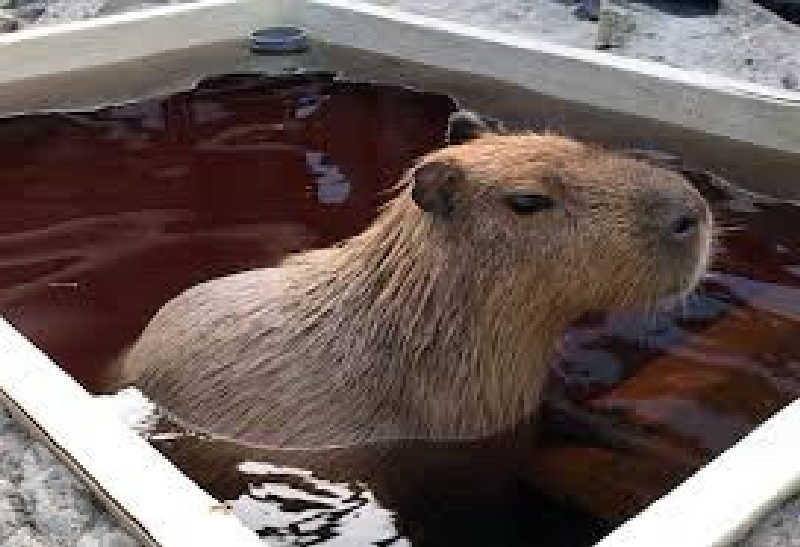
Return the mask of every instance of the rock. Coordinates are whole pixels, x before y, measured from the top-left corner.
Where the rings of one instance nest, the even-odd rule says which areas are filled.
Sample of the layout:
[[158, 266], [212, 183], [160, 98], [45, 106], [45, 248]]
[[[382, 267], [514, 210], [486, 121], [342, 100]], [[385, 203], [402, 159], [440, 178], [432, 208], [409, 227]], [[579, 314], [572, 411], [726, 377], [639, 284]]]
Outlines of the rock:
[[139, 543], [129, 536], [118, 532], [108, 532], [91, 535], [84, 535], [75, 547], [139, 547]]
[[631, 33], [636, 27], [634, 18], [632, 13], [623, 6], [606, 1], [602, 3], [599, 13], [597, 34], [595, 47], [598, 49], [608, 49], [623, 46], [627, 34]]
[[14, 501], [15, 488], [13, 484], [6, 480], [0, 479], [0, 544], [5, 545], [10, 538], [9, 533], [13, 530], [16, 523], [15, 513], [16, 511], [16, 505]]
[[796, 73], [788, 73], [781, 78], [781, 85], [786, 89], [795, 91], [800, 90], [800, 80]]
[[124, 532], [120, 525], [95, 503], [91, 494], [75, 476], [52, 455], [47, 447], [35, 440], [15, 424], [4, 410], [0, 407], [0, 547], [50, 547], [61, 546], [98, 547], [138, 547], [138, 543]]
[[755, 526], [746, 539], [735, 547], [795, 547], [800, 544], [800, 498], [795, 498], [771, 513]]
[[48, 546], [35, 538], [29, 530], [20, 530], [9, 538], [3, 545], [3, 547], [48, 547]]
[[42, 1], [34, 1], [32, 2], [25, 2], [16, 6], [15, 11], [17, 18], [25, 22], [30, 23], [35, 23], [45, 10], [45, 3]]
[[38, 21], [39, 23], [54, 24], [83, 19], [97, 16], [106, 3], [106, 0], [51, 0], [46, 3], [46, 8]]
[[[67, 469], [46, 458], [42, 463], [38, 462], [29, 466], [37, 468], [26, 469], [26, 479], [20, 484], [26, 510], [33, 521], [35, 529], [44, 536], [50, 538], [67, 538], [71, 542], [76, 542], [80, 536], [89, 526], [97, 511], [88, 494]], [[43, 463], [51, 467], [43, 471], [38, 469]]]
[[580, 0], [579, 4], [575, 11], [576, 16], [581, 19], [585, 19], [597, 22], [600, 10], [601, 0]]
[[18, 19], [11, 10], [0, 9], [0, 33], [4, 33], [11, 32], [15, 31], [19, 29], [21, 25]]

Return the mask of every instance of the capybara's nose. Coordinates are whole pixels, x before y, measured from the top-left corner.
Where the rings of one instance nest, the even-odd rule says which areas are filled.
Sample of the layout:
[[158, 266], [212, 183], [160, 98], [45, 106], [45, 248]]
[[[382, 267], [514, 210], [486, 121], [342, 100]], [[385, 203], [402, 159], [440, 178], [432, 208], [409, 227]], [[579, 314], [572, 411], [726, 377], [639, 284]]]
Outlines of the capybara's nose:
[[710, 213], [704, 199], [693, 192], [678, 196], [671, 196], [661, 202], [654, 212], [655, 216], [654, 220], [660, 225], [660, 231], [667, 240], [675, 243], [679, 243], [691, 241], [706, 230], [710, 221]]
[[668, 232], [668, 236], [678, 240], [687, 238], [695, 234], [700, 223], [700, 217], [695, 211], [679, 213], [674, 219], [669, 222], [667, 228]]

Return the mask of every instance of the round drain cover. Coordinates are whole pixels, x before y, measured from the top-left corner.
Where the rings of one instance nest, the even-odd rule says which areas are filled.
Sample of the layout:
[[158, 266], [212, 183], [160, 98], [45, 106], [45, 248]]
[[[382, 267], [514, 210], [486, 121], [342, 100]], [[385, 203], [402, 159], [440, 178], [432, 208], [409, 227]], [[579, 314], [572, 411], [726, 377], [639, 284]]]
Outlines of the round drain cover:
[[277, 26], [258, 30], [252, 33], [250, 38], [251, 44], [251, 50], [256, 53], [273, 54], [298, 53], [307, 50], [309, 46], [306, 32], [302, 29], [296, 27], [284, 26]]

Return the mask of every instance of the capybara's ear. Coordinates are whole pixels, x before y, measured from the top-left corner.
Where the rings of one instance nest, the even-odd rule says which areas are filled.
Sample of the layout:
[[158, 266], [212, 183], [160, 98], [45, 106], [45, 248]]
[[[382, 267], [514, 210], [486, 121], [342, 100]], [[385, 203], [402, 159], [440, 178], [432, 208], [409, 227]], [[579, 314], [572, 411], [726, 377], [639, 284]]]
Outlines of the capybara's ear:
[[477, 138], [482, 135], [491, 133], [498, 134], [505, 132], [505, 128], [500, 120], [495, 120], [483, 117], [474, 112], [466, 110], [460, 110], [451, 114], [448, 120], [447, 143], [450, 145], [456, 145], [465, 143]]
[[456, 200], [454, 198], [464, 180], [464, 171], [456, 164], [439, 160], [434, 160], [423, 164], [416, 168], [412, 175], [412, 187], [411, 196], [414, 202], [424, 211], [444, 217], [450, 216], [453, 212]]

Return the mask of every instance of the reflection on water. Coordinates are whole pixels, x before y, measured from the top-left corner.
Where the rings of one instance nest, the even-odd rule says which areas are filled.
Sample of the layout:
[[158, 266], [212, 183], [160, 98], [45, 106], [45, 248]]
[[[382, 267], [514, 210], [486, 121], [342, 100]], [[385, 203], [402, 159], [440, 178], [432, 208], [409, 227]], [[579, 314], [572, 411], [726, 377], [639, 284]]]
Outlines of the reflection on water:
[[533, 436], [524, 434], [473, 442], [398, 441], [351, 447], [314, 450], [283, 450], [242, 444], [186, 429], [134, 389], [127, 389], [114, 395], [97, 397], [96, 401], [106, 411], [115, 412], [201, 486], [226, 502], [222, 510], [231, 510], [271, 545], [532, 545], [587, 545], [610, 529], [610, 524], [535, 491], [519, 480], [519, 468], [532, 447]]
[[343, 82], [324, 74], [278, 78], [236, 74], [207, 80], [195, 89], [168, 97], [89, 112], [35, 115], [0, 120], [0, 302], [4, 315], [90, 389], [100, 369], [139, 333], [150, 316], [169, 298], [198, 281], [248, 268], [274, 264], [291, 251], [328, 245], [365, 228], [387, 196], [383, 193], [419, 155], [442, 145], [448, 114], [456, 107], [450, 98], [393, 87]]
[[[617, 522], [654, 500], [800, 393], [800, 208], [790, 203], [756, 199], [722, 181], [691, 173], [691, 178], [711, 201], [722, 230], [713, 267], [697, 292], [674, 310], [649, 317], [627, 314], [587, 315], [566, 334], [537, 428], [533, 422], [498, 438], [472, 444], [408, 442], [328, 453], [277, 453], [198, 436], [174, 427], [133, 397], [125, 414], [135, 417], [155, 445], [219, 497], [230, 500], [238, 513], [275, 544], [443, 545], [590, 545]], [[280, 78], [235, 75], [212, 79], [171, 97], [89, 112], [24, 116], [0, 121], [0, 306], [4, 315], [90, 389], [105, 365], [132, 341], [161, 303], [193, 283], [242, 269], [273, 264], [292, 251], [328, 245], [364, 229], [402, 172], [417, 156], [442, 145], [447, 116], [456, 107], [450, 98], [393, 87], [342, 82], [323, 74]], [[332, 461], [349, 462], [350, 477], [324, 466]]]
[[533, 455], [528, 475], [542, 490], [569, 489], [573, 501], [592, 513], [620, 519], [636, 512], [731, 445], [780, 408], [800, 396], [800, 277], [796, 268], [800, 254], [800, 209], [796, 204], [756, 198], [716, 178], [706, 179], [696, 174], [691, 177], [712, 204], [717, 220], [722, 226], [712, 270], [692, 297], [672, 310], [648, 318], [612, 314], [587, 318], [567, 333], [561, 358], [554, 368], [544, 420], [545, 436]]
[[[402, 547], [409, 545], [408, 541], [399, 534], [395, 526], [393, 513], [380, 505], [366, 485], [342, 482], [336, 483], [317, 477], [309, 470], [260, 462], [242, 461], [235, 466], [238, 472], [249, 477], [252, 482], [235, 498], [227, 501], [225, 508], [234, 512], [245, 525], [264, 537], [269, 537], [270, 545], [314, 545], [322, 543], [328, 546], [375, 545]], [[115, 413], [127, 425], [152, 442], [162, 445], [189, 435], [185, 430], [172, 424], [159, 413], [156, 407], [135, 389], [127, 389], [111, 396], [98, 396], [95, 401], [105, 410]]]
[[[407, 539], [400, 536], [395, 527], [393, 513], [379, 505], [372, 493], [363, 486], [331, 482], [315, 477], [310, 471], [288, 467], [282, 467], [263, 462], [243, 462], [239, 467], [240, 472], [264, 481], [230, 502], [230, 506], [246, 525], [262, 536], [270, 538], [270, 545], [311, 545], [323, 543], [330, 546], [375, 545], [402, 547], [410, 545]], [[295, 480], [286, 483], [287, 476]]]

